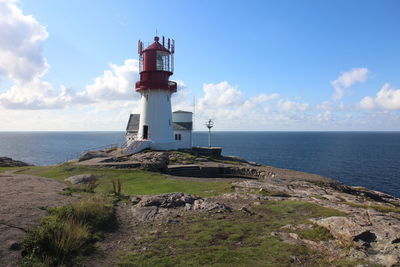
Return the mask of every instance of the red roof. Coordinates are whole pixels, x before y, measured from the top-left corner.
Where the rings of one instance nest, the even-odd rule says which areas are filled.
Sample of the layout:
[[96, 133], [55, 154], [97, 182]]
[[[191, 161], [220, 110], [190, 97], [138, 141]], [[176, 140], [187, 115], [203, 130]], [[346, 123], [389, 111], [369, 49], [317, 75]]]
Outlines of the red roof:
[[145, 47], [144, 51], [150, 50], [154, 50], [165, 51], [170, 53], [170, 51], [163, 46], [163, 45], [158, 42], [159, 38], [159, 37], [155, 36], [157, 37], [154, 37], [154, 39], [155, 41], [150, 45], [146, 48]]

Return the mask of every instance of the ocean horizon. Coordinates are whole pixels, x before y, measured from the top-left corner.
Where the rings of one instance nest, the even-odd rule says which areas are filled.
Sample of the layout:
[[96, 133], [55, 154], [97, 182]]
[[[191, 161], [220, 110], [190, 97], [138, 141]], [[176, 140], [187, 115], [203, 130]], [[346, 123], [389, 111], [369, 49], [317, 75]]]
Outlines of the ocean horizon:
[[[400, 131], [212, 131], [212, 146], [222, 146], [224, 155], [241, 157], [247, 160], [271, 166], [319, 174], [339, 181], [349, 185], [362, 186], [400, 197]], [[36, 165], [55, 165], [78, 157], [84, 151], [98, 149], [112, 144], [121, 145], [125, 142], [124, 137], [125, 132], [121, 131], [5, 131], [0, 133], [0, 156], [4, 156]], [[195, 131], [193, 135], [193, 146], [208, 146], [208, 131]]]

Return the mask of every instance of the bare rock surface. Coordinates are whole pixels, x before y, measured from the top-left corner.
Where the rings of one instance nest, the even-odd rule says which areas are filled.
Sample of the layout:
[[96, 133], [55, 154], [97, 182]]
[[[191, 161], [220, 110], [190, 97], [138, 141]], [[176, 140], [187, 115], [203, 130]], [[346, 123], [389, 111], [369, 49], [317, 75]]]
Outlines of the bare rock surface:
[[59, 194], [67, 185], [51, 179], [30, 175], [18, 175], [11, 172], [0, 174], [0, 266], [18, 266], [21, 258], [21, 243], [25, 235], [26, 230], [37, 226], [41, 218], [47, 215], [46, 208], [54, 207], [67, 204], [73, 200], [73, 198]]
[[65, 179], [65, 181], [70, 182], [72, 184], [84, 184], [89, 183], [95, 181], [95, 177], [91, 174], [83, 174], [79, 175], [71, 176]]
[[30, 166], [30, 164], [21, 161], [15, 160], [11, 159], [13, 158], [5, 157], [0, 157], [0, 167], [15, 167]]
[[109, 157], [109, 153], [108, 153], [105, 151], [88, 151], [84, 153], [80, 156], [78, 160], [79, 162], [89, 160], [95, 158], [100, 158]]
[[132, 219], [141, 222], [149, 222], [160, 219], [168, 218], [174, 215], [178, 215], [187, 211], [202, 211], [218, 213], [231, 211], [230, 207], [223, 203], [218, 202], [218, 200], [211, 198], [205, 199], [195, 196], [186, 194], [181, 192], [173, 193], [151, 196], [142, 196], [139, 202], [131, 202], [135, 205], [131, 208], [132, 215]]
[[149, 171], [165, 171], [169, 162], [169, 154], [168, 152], [148, 151], [144, 151], [146, 152], [135, 154], [131, 156], [130, 155], [130, 160], [139, 162], [141, 167], [142, 168]]

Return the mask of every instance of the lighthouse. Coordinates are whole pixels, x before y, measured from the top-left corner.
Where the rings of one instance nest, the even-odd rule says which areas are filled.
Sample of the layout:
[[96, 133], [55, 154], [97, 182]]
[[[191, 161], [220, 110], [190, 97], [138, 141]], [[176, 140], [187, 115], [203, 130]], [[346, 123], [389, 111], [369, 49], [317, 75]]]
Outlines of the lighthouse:
[[140, 114], [132, 114], [128, 123], [128, 127], [137, 129], [134, 136], [127, 137], [126, 147], [125, 151], [129, 153], [135, 153], [147, 148], [155, 150], [172, 150], [177, 149], [177, 142], [174, 133], [174, 125], [172, 120], [171, 97], [177, 90], [177, 83], [168, 79], [173, 73], [175, 44], [174, 40], [166, 39], [163, 36], [161, 42], [159, 37], [155, 35], [153, 43], [145, 47], [140, 40], [138, 44], [140, 80], [136, 82], [135, 89], [141, 95], [140, 102]]

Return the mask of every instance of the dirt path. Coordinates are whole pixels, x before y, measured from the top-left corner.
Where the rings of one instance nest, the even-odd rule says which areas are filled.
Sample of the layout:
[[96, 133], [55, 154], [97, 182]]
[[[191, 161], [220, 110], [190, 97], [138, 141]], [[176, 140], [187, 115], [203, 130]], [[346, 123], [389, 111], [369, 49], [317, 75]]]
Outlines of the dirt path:
[[30, 175], [21, 175], [10, 172], [0, 173], [0, 266], [17, 266], [21, 258], [21, 242], [25, 235], [25, 231], [38, 225], [41, 218], [47, 215], [46, 208], [64, 205], [72, 201], [74, 198], [58, 194], [67, 186], [63, 183], [47, 178]]

